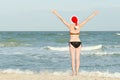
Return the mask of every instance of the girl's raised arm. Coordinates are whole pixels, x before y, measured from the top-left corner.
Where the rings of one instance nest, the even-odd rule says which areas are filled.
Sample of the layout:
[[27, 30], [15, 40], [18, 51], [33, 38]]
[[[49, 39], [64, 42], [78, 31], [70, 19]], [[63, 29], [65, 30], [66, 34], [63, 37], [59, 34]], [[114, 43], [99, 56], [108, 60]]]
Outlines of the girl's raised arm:
[[69, 29], [69, 25], [71, 24], [67, 23], [67, 21], [66, 21], [61, 17], [63, 16], [59, 16], [61, 15], [55, 10], [52, 10], [52, 13], [56, 15]]
[[91, 15], [87, 18], [81, 23], [80, 24], [82, 27], [84, 25], [91, 19], [99, 13], [99, 11], [94, 11], [92, 15]]

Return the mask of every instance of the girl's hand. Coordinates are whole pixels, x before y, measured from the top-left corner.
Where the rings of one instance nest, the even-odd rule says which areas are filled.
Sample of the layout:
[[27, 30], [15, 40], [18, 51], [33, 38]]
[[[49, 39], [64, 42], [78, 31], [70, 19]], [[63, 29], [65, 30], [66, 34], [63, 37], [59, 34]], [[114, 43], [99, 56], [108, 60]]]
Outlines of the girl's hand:
[[56, 13], [58, 12], [54, 9], [50, 11], [55, 14]]
[[95, 16], [96, 15], [99, 14], [99, 11], [95, 10], [97, 11], [94, 11]]

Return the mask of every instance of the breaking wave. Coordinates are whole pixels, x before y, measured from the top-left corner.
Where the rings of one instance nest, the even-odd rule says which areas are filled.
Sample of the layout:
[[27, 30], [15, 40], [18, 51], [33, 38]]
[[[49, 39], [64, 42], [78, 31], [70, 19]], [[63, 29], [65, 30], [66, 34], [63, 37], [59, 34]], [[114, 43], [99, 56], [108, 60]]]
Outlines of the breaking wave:
[[[97, 50], [102, 48], [102, 45], [94, 45], [96, 46], [92, 46], [82, 47], [82, 51], [88, 51]], [[68, 51], [69, 49], [69, 47], [58, 47], [46, 46], [48, 47], [43, 47], [46, 49], [58, 51]]]
[[120, 33], [116, 33], [116, 35], [120, 35]]

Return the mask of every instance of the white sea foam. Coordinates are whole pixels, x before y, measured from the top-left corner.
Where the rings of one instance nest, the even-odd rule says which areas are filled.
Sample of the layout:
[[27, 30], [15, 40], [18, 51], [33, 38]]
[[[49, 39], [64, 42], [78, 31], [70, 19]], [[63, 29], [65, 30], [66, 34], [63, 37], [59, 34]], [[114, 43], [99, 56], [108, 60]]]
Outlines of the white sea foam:
[[46, 46], [48, 47], [44, 47], [50, 50], [61, 51], [68, 51], [70, 49], [67, 47], [58, 47]]
[[[93, 71], [90, 72], [86, 71], [81, 71], [79, 74], [83, 76], [87, 76], [85, 75], [89, 76], [93, 76], [106, 77], [116, 78], [120, 78], [120, 73], [118, 72], [113, 73], [107, 72]], [[70, 71], [66, 71], [65, 73], [63, 72], [53, 72], [53, 75], [69, 75], [70, 73]]]
[[84, 47], [81, 49], [84, 51], [88, 51], [100, 49], [102, 48], [102, 45], [94, 45], [96, 46], [92, 46]]
[[[96, 46], [92, 46], [82, 47], [82, 51], [88, 51], [97, 50], [102, 48], [102, 45], [94, 45]], [[46, 48], [51, 50], [60, 51], [68, 51], [69, 49], [69, 47], [57, 47], [47, 46]]]
[[120, 35], [120, 33], [116, 33], [116, 35]]
[[89, 72], [85, 71], [83, 71], [79, 74], [90, 76], [95, 76], [106, 77], [119, 78], [120, 78], [120, 73], [118, 72], [113, 73], [107, 72], [94, 71]]
[[[0, 70], [0, 73], [9, 73], [22, 74], [34, 74], [32, 75], [37, 74], [42, 74], [55, 75], [63, 75], [67, 76], [71, 74], [71, 71], [61, 72], [63, 71], [59, 72], [61, 71], [57, 72], [51, 72], [47, 71], [37, 72], [37, 73], [33, 71], [27, 70], [23, 70], [25, 71], [18, 69], [8, 69], [4, 70]], [[93, 71], [90, 72], [86, 71], [81, 71], [81, 73], [80, 71], [78, 75], [87, 76], [85, 75], [89, 76], [93, 76], [106, 77], [116, 78], [120, 78], [120, 73], [118, 72], [110, 73], [112, 72], [107, 72]]]
[[25, 54], [22, 52], [16, 51], [18, 52], [14, 52], [11, 54]]
[[[99, 56], [104, 55], [115, 55], [113, 54], [117, 55], [116, 54], [119, 55], [120, 55], [120, 52], [112, 52], [102, 51], [98, 51], [104, 47], [101, 45], [96, 45], [94, 46], [90, 46], [82, 47], [82, 51], [84, 51], [80, 53], [83, 55], [101, 55]], [[48, 46], [43, 48], [48, 49], [54, 51], [69, 51], [69, 47], [56, 47]], [[116, 46], [114, 47], [120, 47], [118, 46], [114, 45]]]
[[21, 74], [25, 73], [26, 74], [33, 74], [34, 72], [29, 70], [25, 70], [25, 71], [18, 69], [7, 69], [5, 70], [0, 70], [1, 73], [12, 73]]

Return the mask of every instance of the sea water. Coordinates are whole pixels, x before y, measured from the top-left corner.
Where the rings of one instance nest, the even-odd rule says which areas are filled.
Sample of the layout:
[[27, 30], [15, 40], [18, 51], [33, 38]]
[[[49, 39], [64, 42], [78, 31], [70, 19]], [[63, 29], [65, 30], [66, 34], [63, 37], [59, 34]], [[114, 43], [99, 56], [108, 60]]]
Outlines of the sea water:
[[[14, 72], [19, 73], [24, 72], [28, 73], [37, 72], [42, 72], [46, 71], [53, 72], [64, 72], [71, 71], [71, 60], [69, 52], [69, 43], [68, 45], [69, 39], [69, 32], [67, 31], [24, 31], [20, 32], [16, 31], [6, 32], [8, 31], [4, 31], [0, 32], [0, 71], [3, 72]], [[114, 73], [118, 73], [120, 76], [120, 31], [82, 31], [80, 35], [80, 38], [82, 42], [82, 48], [80, 54], [80, 68], [79, 72], [96, 72], [107, 73], [105, 72]]]

